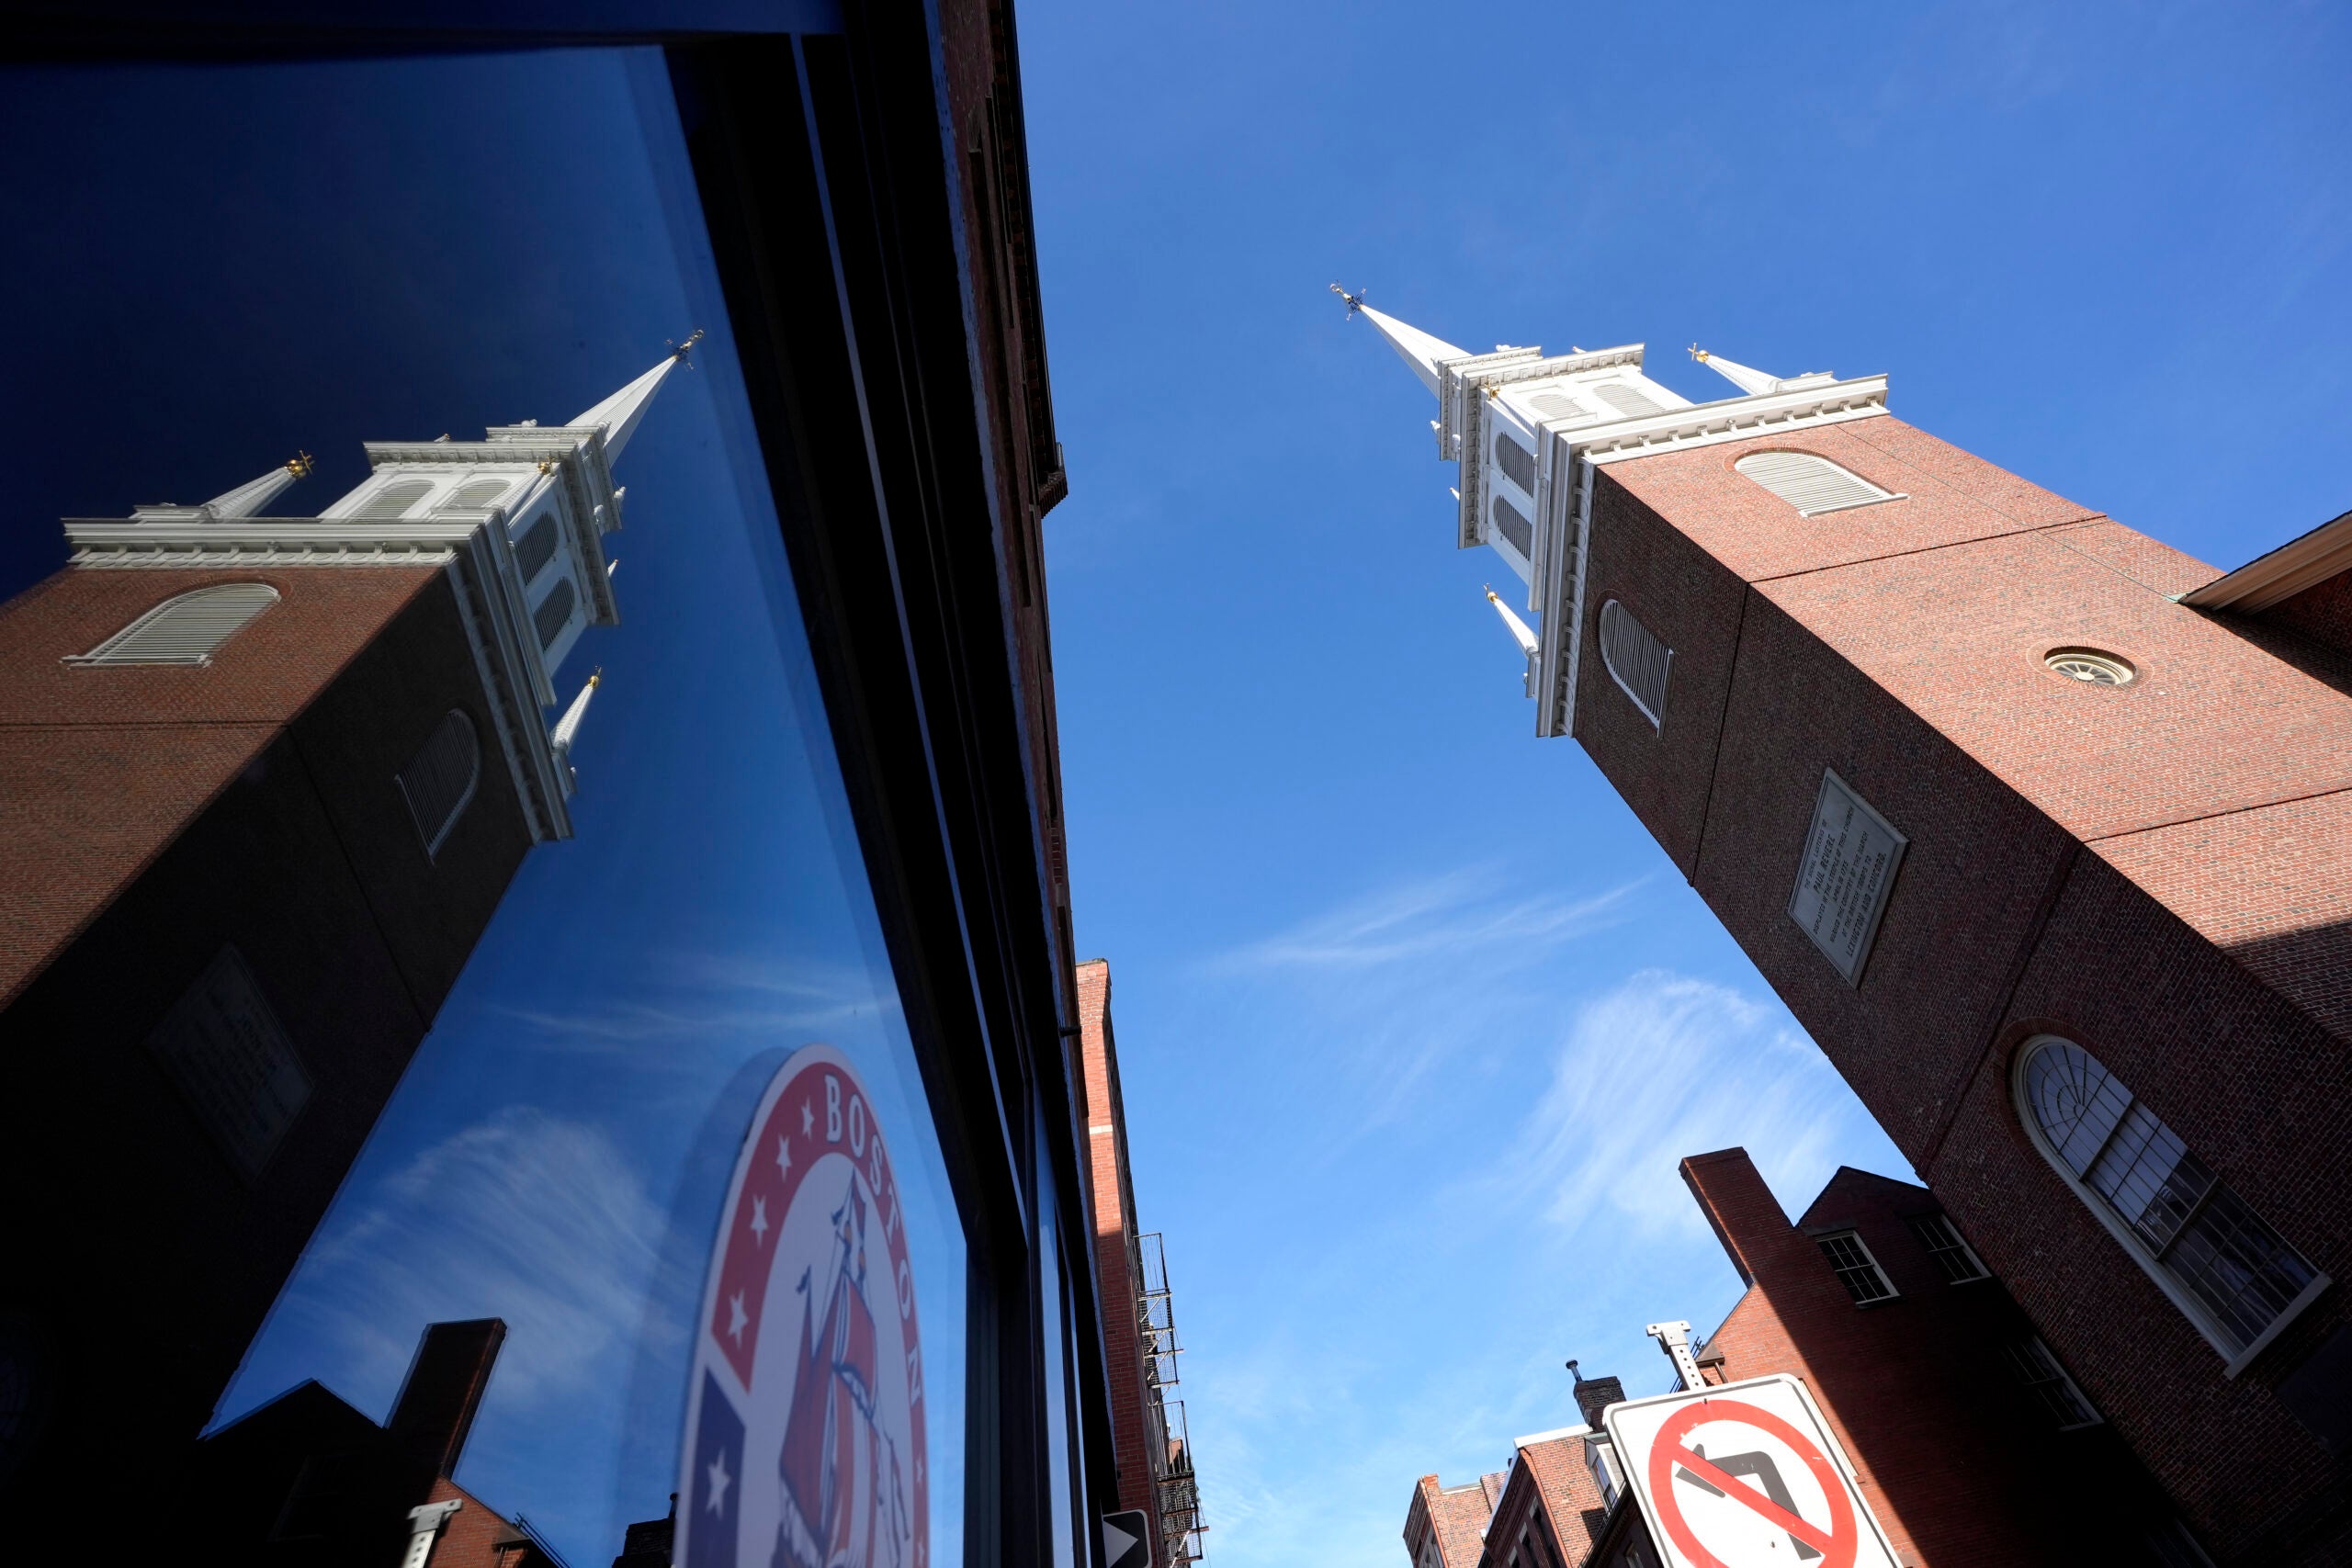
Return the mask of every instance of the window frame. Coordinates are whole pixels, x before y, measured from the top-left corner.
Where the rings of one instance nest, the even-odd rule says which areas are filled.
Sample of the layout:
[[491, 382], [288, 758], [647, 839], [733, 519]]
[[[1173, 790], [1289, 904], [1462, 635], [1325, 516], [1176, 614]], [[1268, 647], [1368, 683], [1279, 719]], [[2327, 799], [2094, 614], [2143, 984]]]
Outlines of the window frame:
[[[408, 762], [395, 773], [395, 779], [429, 863], [437, 864], [438, 853], [479, 792], [483, 770], [481, 728], [462, 706], [448, 708]], [[435, 828], [428, 832], [411, 778], [412, 773], [451, 728], [453, 720], [470, 744], [469, 773], [464, 785]]]
[[[1992, 1277], [1989, 1269], [1942, 1210], [1938, 1210], [1909, 1216], [1905, 1223], [1939, 1269], [1944, 1272], [1947, 1284], [1954, 1286], [1979, 1281]], [[1945, 1260], [1953, 1255], [1965, 1261], [1975, 1272], [1954, 1276]], [[1939, 1231], [1945, 1244], [1930, 1239], [1930, 1231]]]
[[[2224, 1380], [2234, 1380], [2333, 1283], [2329, 1274], [2314, 1266], [2312, 1280], [2256, 1336], [2240, 1348], [2230, 1333], [2149, 1247], [2112, 1203], [2081, 1179], [2050, 1140], [2029, 1100], [2028, 1074], [2031, 1062], [2043, 1049], [2054, 1045], [2073, 1045], [2114, 1077], [2104, 1062], [2088, 1045], [2069, 1037], [2045, 1032], [2030, 1037], [2017, 1052], [2011, 1066], [2011, 1104], [2029, 1141], [2064, 1183], [2222, 1359]], [[2213, 1187], [2227, 1185], [2221, 1172], [2213, 1172]], [[2141, 1103], [2140, 1097], [2125, 1089], [2132, 1103]]]
[[[2022, 1338], [2003, 1341], [2002, 1354], [2024, 1392], [2053, 1422], [2054, 1429], [2061, 1432], [2080, 1430], [2106, 1424], [2104, 1416], [2039, 1335], [2030, 1333]], [[2063, 1419], [2058, 1407], [2043, 1391], [2053, 1388], [2071, 1398], [2075, 1406], [2087, 1414], [2086, 1419]]]
[[[1848, 1226], [1822, 1232], [1811, 1236], [1824, 1259], [1858, 1308], [1868, 1308], [1902, 1299], [1902, 1294], [1883, 1264], [1878, 1260], [1857, 1227]], [[1854, 1294], [1852, 1282], [1847, 1279], [1847, 1271], [1858, 1266], [1839, 1264], [1829, 1251], [1830, 1243], [1849, 1240], [1885, 1293], [1865, 1298]]]

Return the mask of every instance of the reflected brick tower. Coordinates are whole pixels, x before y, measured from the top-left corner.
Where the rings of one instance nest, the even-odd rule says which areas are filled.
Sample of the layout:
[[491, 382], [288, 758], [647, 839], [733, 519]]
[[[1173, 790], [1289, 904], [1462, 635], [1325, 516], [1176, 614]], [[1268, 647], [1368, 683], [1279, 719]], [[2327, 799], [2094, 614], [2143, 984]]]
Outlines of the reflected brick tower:
[[270, 503], [310, 466], [302, 458], [204, 505], [141, 507], [129, 521], [69, 521], [70, 565], [0, 609], [0, 1168], [10, 1259], [0, 1278], [0, 1496], [41, 1496], [41, 1517], [161, 1497], [533, 844], [571, 836], [571, 748], [594, 678], [550, 728], [557, 671], [587, 627], [616, 622], [604, 540], [622, 521], [612, 466], [676, 355], [566, 425], [492, 428], [484, 441], [369, 444], [369, 479], [312, 517], [271, 514]]
[[1755, 962], [2222, 1561], [2336, 1562], [2347, 1530], [2345, 1457], [2352, 1447], [2352, 1333], [2335, 1278], [2352, 1266], [2346, 1162], [2352, 1080], [2352, 514], [2227, 576], [1891, 417], [1885, 378], [1773, 377], [1700, 354], [1737, 395], [1695, 405], [1643, 374], [1640, 345], [1549, 356], [1531, 347], [1471, 355], [1351, 299], [1438, 399], [1437, 452], [1459, 466], [1457, 545], [1491, 547], [1525, 585], [1524, 610], [1494, 597], [1522, 652], [1539, 736], [1573, 735]]

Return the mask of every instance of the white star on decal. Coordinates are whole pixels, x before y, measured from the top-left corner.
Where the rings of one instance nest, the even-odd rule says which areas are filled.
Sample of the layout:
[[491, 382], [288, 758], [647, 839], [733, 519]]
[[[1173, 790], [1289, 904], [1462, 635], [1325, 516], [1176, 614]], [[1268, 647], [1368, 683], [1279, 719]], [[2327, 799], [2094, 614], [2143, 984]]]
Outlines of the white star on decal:
[[722, 1451], [714, 1457], [707, 1472], [708, 1485], [708, 1511], [716, 1515], [723, 1514], [723, 1497], [733, 1481], [724, 1467], [724, 1455]]
[[730, 1318], [729, 1330], [730, 1337], [740, 1344], [743, 1330], [749, 1321], [743, 1303], [743, 1292], [738, 1291], [729, 1299], [729, 1306]]
[[756, 1196], [753, 1200], [753, 1211], [749, 1225], [755, 1236], [755, 1245], [763, 1244], [765, 1231], [770, 1227], [764, 1210], [764, 1198]]
[[804, 1100], [802, 1111], [802, 1123], [804, 1135], [811, 1135], [813, 1132], [814, 1119], [810, 1101]]
[[791, 1160], [787, 1137], [780, 1134], [778, 1150], [775, 1159], [780, 1174], [788, 1178], [791, 1168]]

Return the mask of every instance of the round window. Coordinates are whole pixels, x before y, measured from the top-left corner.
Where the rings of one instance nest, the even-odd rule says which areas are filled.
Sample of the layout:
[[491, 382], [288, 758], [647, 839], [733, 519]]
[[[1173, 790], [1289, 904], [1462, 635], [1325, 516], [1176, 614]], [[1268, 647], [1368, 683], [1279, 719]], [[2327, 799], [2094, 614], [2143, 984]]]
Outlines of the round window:
[[2052, 650], [2046, 655], [2043, 662], [2054, 672], [2086, 683], [2111, 686], [2120, 686], [2132, 682], [2136, 672], [2132, 664], [2118, 656], [2096, 649], [2078, 648], [2065, 648]]

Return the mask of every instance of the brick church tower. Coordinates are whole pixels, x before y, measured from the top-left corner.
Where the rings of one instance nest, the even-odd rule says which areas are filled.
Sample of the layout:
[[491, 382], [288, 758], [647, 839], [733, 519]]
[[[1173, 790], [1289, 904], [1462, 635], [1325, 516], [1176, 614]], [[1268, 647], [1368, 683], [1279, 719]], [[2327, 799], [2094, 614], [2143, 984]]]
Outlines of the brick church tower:
[[571, 836], [571, 746], [596, 680], [589, 678], [551, 728], [560, 670], [587, 628], [617, 621], [604, 541], [623, 521], [612, 467], [677, 355], [565, 425], [496, 427], [481, 441], [369, 444], [370, 477], [311, 517], [273, 514], [270, 503], [310, 466], [299, 459], [205, 505], [141, 507], [130, 520], [69, 521], [70, 565], [0, 608], [0, 1170], [10, 1255], [0, 1278], [0, 1495], [42, 1496], [41, 1516], [163, 1495], [532, 845]]
[[1539, 736], [1573, 735], [1758, 965], [2222, 1561], [2335, 1562], [2352, 1530], [2344, 1460], [2352, 1448], [2352, 1331], [2336, 1279], [2351, 1268], [2352, 1110], [2352, 515], [2227, 576], [1891, 417], [1885, 378], [1773, 377], [1701, 354], [1737, 395], [1696, 405], [1644, 375], [1641, 345], [1549, 356], [1532, 347], [1469, 355], [1349, 299], [1436, 396], [1438, 456], [1459, 465], [1457, 544], [1491, 547], [1525, 587], [1496, 605], [1521, 646]]

